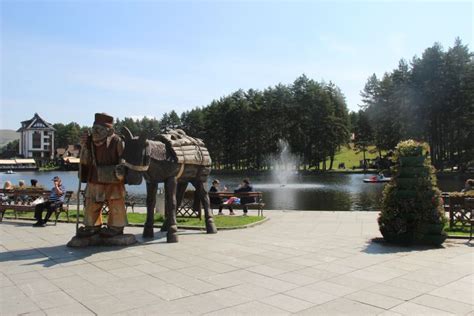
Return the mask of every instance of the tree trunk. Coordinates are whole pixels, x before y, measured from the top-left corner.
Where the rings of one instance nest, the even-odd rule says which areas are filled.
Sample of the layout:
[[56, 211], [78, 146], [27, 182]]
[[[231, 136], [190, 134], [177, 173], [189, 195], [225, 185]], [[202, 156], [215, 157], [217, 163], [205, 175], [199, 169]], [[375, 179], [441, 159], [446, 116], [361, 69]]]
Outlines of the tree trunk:
[[363, 151], [363, 166], [364, 172], [367, 168], [366, 159], [366, 148], [364, 148]]

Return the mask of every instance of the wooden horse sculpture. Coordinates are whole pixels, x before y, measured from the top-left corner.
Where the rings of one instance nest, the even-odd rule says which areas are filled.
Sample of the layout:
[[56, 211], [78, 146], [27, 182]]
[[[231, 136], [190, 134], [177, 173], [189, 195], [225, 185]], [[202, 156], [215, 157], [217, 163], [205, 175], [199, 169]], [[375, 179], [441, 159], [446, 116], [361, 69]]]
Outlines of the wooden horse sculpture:
[[207, 234], [217, 232], [209, 205], [209, 198], [205, 187], [210, 171], [211, 161], [207, 150], [201, 140], [189, 137], [181, 130], [173, 130], [167, 134], [159, 135], [157, 141], [148, 140], [143, 137], [135, 137], [125, 126], [121, 131], [125, 142], [124, 151], [122, 157], [123, 163], [127, 168], [127, 184], [140, 184], [143, 176], [146, 182], [147, 192], [146, 202], [147, 206], [147, 213], [143, 237], [152, 239], [154, 235], [153, 226], [158, 183], [164, 182], [165, 192], [165, 221], [162, 227], [162, 231], [167, 231], [167, 242], [178, 242], [176, 218], [177, 207], [182, 201], [188, 182], [195, 186], [195, 204], [203, 204]]

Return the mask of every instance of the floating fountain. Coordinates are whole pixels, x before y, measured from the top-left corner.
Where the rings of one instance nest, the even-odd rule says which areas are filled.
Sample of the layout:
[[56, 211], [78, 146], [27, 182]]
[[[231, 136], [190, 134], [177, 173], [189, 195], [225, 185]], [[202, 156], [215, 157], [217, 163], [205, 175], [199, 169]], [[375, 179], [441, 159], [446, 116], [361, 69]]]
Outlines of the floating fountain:
[[299, 164], [299, 158], [291, 153], [290, 147], [287, 141], [279, 139], [278, 144], [278, 153], [271, 158], [272, 172], [271, 171], [272, 183], [278, 184], [282, 187], [296, 182], [298, 173], [297, 169]]

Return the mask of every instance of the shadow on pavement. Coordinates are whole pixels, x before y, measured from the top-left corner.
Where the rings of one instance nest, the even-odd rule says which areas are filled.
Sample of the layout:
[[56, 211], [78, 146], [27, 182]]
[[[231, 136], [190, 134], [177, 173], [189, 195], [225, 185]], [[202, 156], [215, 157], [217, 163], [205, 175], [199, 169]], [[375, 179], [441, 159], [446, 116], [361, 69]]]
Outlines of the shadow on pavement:
[[[51, 267], [60, 264], [66, 264], [85, 259], [95, 254], [102, 253], [108, 253], [126, 249], [133, 249], [133, 248], [149, 244], [166, 244], [166, 232], [155, 231], [154, 239], [144, 239], [141, 233], [137, 234], [133, 234], [138, 242], [133, 245], [121, 247], [115, 246], [94, 246], [83, 248], [72, 248], [65, 246], [69, 240], [65, 240], [62, 245], [40, 247], [27, 249], [8, 250], [0, 253], [0, 263], [5, 262], [24, 261], [24, 263], [19, 266], [27, 266], [40, 265], [44, 267]], [[32, 226], [28, 223], [22, 223], [12, 222], [10, 223], [2, 223], [3, 225], [22, 226]], [[188, 232], [178, 232], [179, 235], [183, 235], [188, 234]]]
[[386, 242], [382, 237], [376, 237], [378, 238], [373, 238], [368, 241], [365, 247], [362, 252], [369, 254], [376, 254], [399, 253], [408, 253], [416, 251], [423, 251], [435, 249], [445, 248], [445, 246], [437, 247], [426, 245], [413, 245], [405, 246], [393, 244]]

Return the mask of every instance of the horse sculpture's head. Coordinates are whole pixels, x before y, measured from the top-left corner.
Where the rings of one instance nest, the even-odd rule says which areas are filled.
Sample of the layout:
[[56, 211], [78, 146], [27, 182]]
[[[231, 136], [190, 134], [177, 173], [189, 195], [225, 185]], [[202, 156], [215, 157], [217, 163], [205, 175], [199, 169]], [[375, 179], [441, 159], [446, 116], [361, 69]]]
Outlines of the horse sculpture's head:
[[122, 156], [122, 160], [123, 164], [127, 167], [126, 183], [132, 185], [137, 185], [141, 183], [142, 179], [142, 174], [147, 171], [149, 166], [150, 160], [148, 149], [148, 143], [145, 136], [141, 135], [138, 137], [134, 137], [128, 128], [124, 127], [121, 130], [125, 144], [124, 149]]

